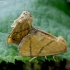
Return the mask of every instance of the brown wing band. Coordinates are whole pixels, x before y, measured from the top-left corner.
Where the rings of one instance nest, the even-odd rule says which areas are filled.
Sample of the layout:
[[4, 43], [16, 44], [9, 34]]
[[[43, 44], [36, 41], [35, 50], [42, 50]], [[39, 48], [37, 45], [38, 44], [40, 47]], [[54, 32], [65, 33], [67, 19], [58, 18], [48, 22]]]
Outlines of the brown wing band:
[[[17, 38], [11, 37], [13, 33], [9, 33], [11, 34], [7, 37], [10, 38], [14, 41], [18, 42], [19, 44], [19, 38]], [[25, 29], [19, 32], [14, 32], [15, 36], [18, 35], [16, 34], [27, 30], [30, 28], [26, 28], [28, 29]]]
[[[29, 28], [22, 30], [18, 32], [13, 32], [17, 34], [18, 33], [28, 30]], [[11, 32], [10, 34], [12, 34]]]
[[31, 42], [31, 38], [30, 40], [30, 56], [32, 55], [32, 51]]

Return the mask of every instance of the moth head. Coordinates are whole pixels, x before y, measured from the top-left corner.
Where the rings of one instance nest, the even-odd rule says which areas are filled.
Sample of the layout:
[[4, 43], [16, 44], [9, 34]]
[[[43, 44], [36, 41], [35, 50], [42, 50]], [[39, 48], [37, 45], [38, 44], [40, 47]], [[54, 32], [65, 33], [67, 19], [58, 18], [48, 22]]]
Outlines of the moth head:
[[15, 27], [18, 23], [21, 24], [22, 23], [23, 25], [26, 20], [27, 23], [25, 24], [29, 24], [27, 25], [32, 26], [33, 17], [32, 16], [28, 11], [23, 11], [21, 15], [15, 20], [14, 19], [14, 23], [10, 26], [13, 27]]

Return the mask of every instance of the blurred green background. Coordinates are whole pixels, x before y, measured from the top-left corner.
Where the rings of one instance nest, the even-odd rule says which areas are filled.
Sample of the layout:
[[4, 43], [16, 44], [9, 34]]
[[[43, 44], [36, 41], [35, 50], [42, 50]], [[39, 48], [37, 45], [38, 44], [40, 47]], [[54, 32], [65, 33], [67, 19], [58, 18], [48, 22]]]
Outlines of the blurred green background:
[[[64, 69], [68, 67], [68, 66], [69, 65], [67, 59], [68, 60], [70, 60], [70, 50], [69, 52], [70, 48], [70, 6], [69, 2], [66, 1], [68, 0], [59, 0], [61, 1], [57, 0], [0, 0], [0, 62], [1, 62], [0, 66], [3, 68], [1, 69], [0, 70], [4, 69], [5, 70], [10, 70], [11, 67], [9, 66], [18, 66], [14, 68], [17, 68], [20, 63], [21, 67], [21, 70], [24, 69], [26, 70], [42, 70], [42, 65], [43, 67], [43, 70], [54, 70], [55, 67], [55, 70], [58, 69], [64, 64], [64, 66], [60, 68], [63, 68], [64, 68]], [[12, 29], [10, 26], [17, 17], [21, 14], [23, 10], [29, 11], [33, 16], [34, 17], [33, 26], [37, 28], [50, 33], [58, 37], [59, 35], [60, 37], [60, 35], [64, 37], [64, 38], [68, 43], [68, 51], [66, 53], [60, 54], [55, 56], [56, 60], [60, 60], [65, 59], [65, 60], [57, 62], [54, 62], [52, 56], [48, 56], [46, 61], [44, 58], [45, 57], [39, 57], [32, 63], [27, 62], [32, 58], [30, 57], [25, 57], [19, 56], [17, 55], [19, 51], [17, 47], [15, 46], [17, 45], [10, 45], [6, 44], [6, 40], [9, 34]], [[48, 67], [48, 69], [44, 69], [46, 67]], [[36, 69], [36, 68], [37, 67], [38, 68], [39, 66], [39, 69]], [[15, 64], [15, 65], [13, 64], [14, 62]], [[49, 64], [53, 63], [52, 64], [52, 65]], [[62, 65], [59, 64], [63, 63], [62, 64]], [[48, 63], [49, 65], [46, 64]], [[67, 64], [68, 64], [67, 66], [66, 64]], [[35, 64], [36, 66], [35, 68]], [[53, 61], [50, 61], [51, 60]], [[29, 68], [30, 66], [30, 69]], [[33, 69], [32, 68], [33, 66]]]

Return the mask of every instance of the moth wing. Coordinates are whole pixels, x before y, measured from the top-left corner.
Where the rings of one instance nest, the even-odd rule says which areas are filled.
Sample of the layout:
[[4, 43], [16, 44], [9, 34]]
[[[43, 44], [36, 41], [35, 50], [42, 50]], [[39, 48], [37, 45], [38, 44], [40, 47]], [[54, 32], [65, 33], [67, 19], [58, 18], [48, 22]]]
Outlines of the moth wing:
[[[44, 44], [46, 44], [46, 40], [44, 35], [43, 34], [41, 35], [38, 33], [34, 33], [36, 34], [29, 35], [24, 38], [23, 39], [19, 45], [20, 55], [25, 56], [37, 56], [38, 53]], [[47, 39], [47, 43], [50, 42], [50, 39]]]
[[7, 43], [10, 44], [10, 43], [13, 44], [19, 44], [20, 42], [23, 38], [24, 37], [28, 34], [32, 23], [33, 18], [32, 17], [29, 12], [24, 11], [20, 16], [19, 18], [15, 20], [11, 27], [13, 27], [13, 29], [11, 33], [10, 34], [7, 39]]
[[[38, 32], [35, 33], [35, 34], [27, 36], [22, 40], [19, 46], [20, 54], [20, 55], [25, 56], [44, 56], [53, 55], [65, 52], [67, 50], [66, 47], [67, 49], [66, 45], [67, 46], [66, 42], [63, 42], [60, 37], [60, 39], [58, 38], [56, 38], [52, 37], [54, 38], [48, 37], [51, 35], [47, 36], [49, 34], [45, 34], [43, 33], [38, 31]], [[58, 39], [59, 39], [59, 40], [58, 41]], [[64, 40], [64, 39], [63, 38], [63, 40]]]
[[[58, 37], [57, 39], [52, 41], [49, 45], [46, 45], [43, 47], [42, 51], [39, 52], [38, 54], [40, 56], [44, 55], [44, 56], [55, 55], [57, 54], [63, 53], [67, 51], [67, 44], [66, 41], [62, 37]], [[59, 39], [59, 40], [58, 40]]]

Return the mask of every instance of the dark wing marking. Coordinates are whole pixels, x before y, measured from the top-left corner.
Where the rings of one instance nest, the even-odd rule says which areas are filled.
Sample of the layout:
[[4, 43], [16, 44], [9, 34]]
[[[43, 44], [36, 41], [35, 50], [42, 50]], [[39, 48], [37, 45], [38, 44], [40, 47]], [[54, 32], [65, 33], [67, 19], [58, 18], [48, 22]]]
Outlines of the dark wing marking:
[[51, 41], [47, 44], [41, 48], [37, 55], [39, 55], [43, 49], [45, 47], [49, 45], [53, 42], [53, 40]]
[[32, 51], [31, 42], [31, 37], [30, 40], [30, 47], [29, 45], [30, 49], [30, 57], [32, 55]]

